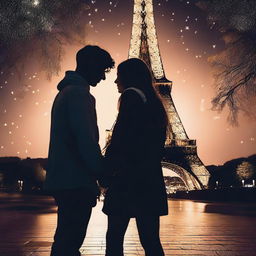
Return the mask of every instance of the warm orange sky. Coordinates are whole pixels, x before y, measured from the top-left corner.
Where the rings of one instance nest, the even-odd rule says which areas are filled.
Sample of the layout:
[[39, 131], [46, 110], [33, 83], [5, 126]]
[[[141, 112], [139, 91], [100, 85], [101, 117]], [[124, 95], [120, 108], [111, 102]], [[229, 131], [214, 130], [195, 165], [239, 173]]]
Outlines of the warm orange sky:
[[[205, 21], [196, 13], [190, 13], [190, 21], [188, 32], [184, 26], [188, 15], [180, 11], [179, 16], [175, 15], [178, 11], [166, 6], [155, 7], [155, 14], [160, 50], [167, 79], [173, 81], [172, 97], [189, 138], [197, 140], [198, 154], [204, 164], [222, 164], [230, 159], [249, 156], [256, 153], [256, 123], [240, 115], [238, 127], [232, 127], [226, 122], [227, 112], [217, 113], [210, 110], [214, 91], [211, 69], [207, 61], [207, 57], [217, 52], [222, 47], [221, 42], [217, 37], [217, 33], [209, 30]], [[51, 81], [47, 81], [43, 76], [31, 71], [27, 76], [26, 86], [17, 85], [17, 80], [11, 77], [7, 82], [8, 87], [4, 88], [7, 96], [1, 98], [0, 149], [0, 156], [41, 157], [47, 157], [49, 140], [50, 114], [52, 102], [57, 92], [56, 85], [62, 78], [66, 70], [75, 68], [74, 56], [79, 46], [66, 46], [66, 54], [63, 58], [62, 69], [58, 77], [54, 77]], [[131, 30], [132, 8], [126, 9], [120, 3], [111, 16], [104, 15], [99, 9], [92, 19], [95, 23], [93, 27], [88, 27], [87, 42], [98, 44], [110, 52], [117, 64], [127, 58]], [[105, 137], [105, 129], [111, 128], [117, 113], [117, 100], [119, 96], [114, 83], [116, 74], [114, 69], [107, 77], [106, 81], [102, 81], [92, 92], [96, 98], [97, 102], [98, 121], [100, 132], [100, 144], [104, 147]], [[174, 16], [178, 19], [176, 23], [169, 20]], [[197, 19], [201, 22], [200, 26], [196, 24]]]

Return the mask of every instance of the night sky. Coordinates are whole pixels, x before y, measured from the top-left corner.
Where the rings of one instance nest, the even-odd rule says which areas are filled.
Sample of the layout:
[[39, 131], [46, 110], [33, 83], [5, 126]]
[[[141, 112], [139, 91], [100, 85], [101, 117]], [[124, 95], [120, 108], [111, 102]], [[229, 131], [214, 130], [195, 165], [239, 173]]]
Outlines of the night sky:
[[[195, 5], [195, 1], [169, 0], [154, 1], [154, 12], [159, 45], [165, 71], [166, 77], [173, 82], [172, 95], [175, 105], [190, 139], [197, 139], [198, 155], [205, 164], [221, 164], [236, 157], [246, 157], [256, 153], [256, 122], [251, 120], [244, 116], [239, 116], [239, 127], [233, 127], [226, 121], [228, 110], [218, 113], [211, 110], [211, 100], [215, 94], [211, 67], [208, 61], [208, 57], [218, 53], [225, 47], [220, 34], [213, 24], [207, 24], [206, 14]], [[54, 76], [49, 82], [42, 73], [40, 66], [40, 59], [31, 59], [25, 63], [24, 72], [20, 76], [14, 71], [7, 74], [1, 72], [0, 95], [0, 156], [39, 157], [47, 157], [48, 150], [51, 106], [57, 91], [56, 86], [59, 80], [63, 77], [65, 70], [75, 69], [75, 53], [81, 46], [69, 44], [65, 46], [65, 53], [62, 57], [61, 70], [58, 76]], [[86, 1], [90, 8], [86, 12], [86, 43], [96, 44], [109, 51], [117, 65], [127, 58], [131, 34], [133, 5], [133, 0], [113, 1], [101, 1]], [[113, 70], [107, 77], [106, 81], [101, 82], [92, 92], [95, 96], [97, 101], [98, 120], [100, 132], [100, 144], [104, 147], [105, 137], [105, 129], [110, 129], [117, 113], [117, 100], [119, 96], [114, 82], [117, 70]]]

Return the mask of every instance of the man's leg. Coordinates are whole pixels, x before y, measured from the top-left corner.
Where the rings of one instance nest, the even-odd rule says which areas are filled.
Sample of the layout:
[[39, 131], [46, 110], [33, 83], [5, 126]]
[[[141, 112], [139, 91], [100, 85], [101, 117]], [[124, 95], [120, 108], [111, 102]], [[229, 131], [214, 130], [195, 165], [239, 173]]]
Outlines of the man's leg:
[[86, 195], [80, 191], [66, 191], [62, 193], [58, 193], [54, 196], [58, 207], [58, 217], [57, 226], [54, 238], [54, 242], [52, 248], [51, 256], [80, 256], [79, 250], [84, 240], [89, 220], [91, 215], [92, 205], [89, 200], [87, 195]]
[[164, 252], [160, 241], [159, 230], [159, 216], [143, 216], [141, 217], [136, 217], [136, 222], [138, 230], [141, 243], [145, 251], [145, 255], [148, 256], [164, 256]]
[[108, 216], [108, 228], [106, 236], [106, 256], [123, 256], [123, 248], [124, 236], [129, 223], [130, 218], [129, 217], [115, 216]]

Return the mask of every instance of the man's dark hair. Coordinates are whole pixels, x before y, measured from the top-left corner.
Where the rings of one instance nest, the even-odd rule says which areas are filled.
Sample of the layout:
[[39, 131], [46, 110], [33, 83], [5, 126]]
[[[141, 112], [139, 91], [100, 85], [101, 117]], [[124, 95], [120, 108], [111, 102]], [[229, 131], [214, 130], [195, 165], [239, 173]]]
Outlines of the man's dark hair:
[[78, 70], [82, 71], [93, 68], [94, 70], [97, 66], [97, 68], [102, 69], [106, 69], [106, 71], [110, 71], [110, 69], [114, 67], [115, 62], [114, 61], [108, 52], [101, 48], [97, 46], [91, 45], [87, 45], [78, 51], [76, 55], [77, 69]]

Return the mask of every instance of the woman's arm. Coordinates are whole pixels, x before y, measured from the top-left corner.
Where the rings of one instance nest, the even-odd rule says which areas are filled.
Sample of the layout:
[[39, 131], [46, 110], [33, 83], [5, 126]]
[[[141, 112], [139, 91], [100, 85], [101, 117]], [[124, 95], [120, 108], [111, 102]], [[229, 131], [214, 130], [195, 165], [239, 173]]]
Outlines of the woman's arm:
[[136, 92], [132, 90], [128, 90], [122, 94], [120, 101], [120, 105], [119, 112], [116, 123], [114, 127], [110, 144], [107, 149], [105, 155], [106, 159], [113, 168], [117, 170], [121, 168], [125, 164], [132, 161], [133, 162], [138, 160], [140, 153], [142, 149], [143, 145], [141, 137], [143, 136], [143, 125], [145, 125], [145, 105], [140, 95]]

